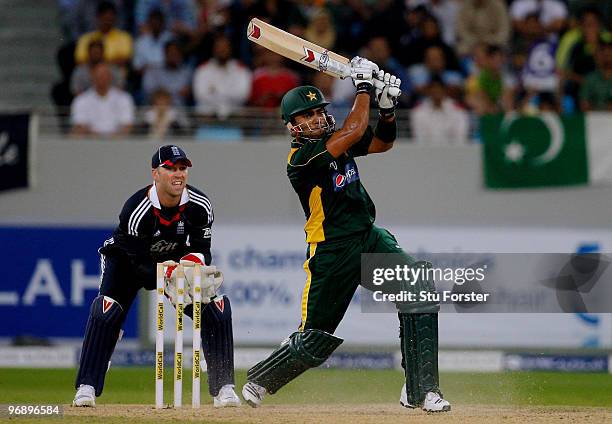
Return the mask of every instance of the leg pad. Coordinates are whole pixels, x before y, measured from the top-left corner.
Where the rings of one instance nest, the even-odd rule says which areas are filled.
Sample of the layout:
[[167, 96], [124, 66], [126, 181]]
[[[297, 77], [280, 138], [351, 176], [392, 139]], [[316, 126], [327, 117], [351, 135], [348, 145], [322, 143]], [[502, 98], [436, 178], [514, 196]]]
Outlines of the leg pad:
[[419, 406], [423, 404], [426, 394], [431, 391], [442, 395], [439, 388], [438, 357], [438, 317], [436, 313], [418, 314], [411, 314], [399, 313], [400, 325], [400, 336], [402, 356], [402, 365], [405, 371], [406, 380], [407, 400], [410, 405]]
[[212, 397], [217, 396], [221, 388], [227, 384], [234, 384], [234, 352], [232, 318], [231, 305], [228, 296], [222, 296], [216, 298], [207, 305], [203, 305], [201, 336], [202, 336], [202, 348], [207, 365], [207, 371], [209, 391]]
[[276, 350], [266, 359], [257, 364], [248, 371], [247, 376], [248, 380], [266, 388], [269, 393], [274, 393], [282, 387], [308, 369], [316, 367], [324, 363], [331, 354], [344, 340], [321, 330], [309, 329], [302, 332], [294, 333]]
[[101, 396], [103, 389], [105, 376], [109, 366], [109, 362], [119, 337], [123, 318], [123, 309], [121, 305], [110, 297], [101, 295], [95, 298], [91, 306], [90, 313], [86, 328], [80, 359], [80, 363], [75, 385], [77, 389], [82, 383], [95, 387], [96, 396]]

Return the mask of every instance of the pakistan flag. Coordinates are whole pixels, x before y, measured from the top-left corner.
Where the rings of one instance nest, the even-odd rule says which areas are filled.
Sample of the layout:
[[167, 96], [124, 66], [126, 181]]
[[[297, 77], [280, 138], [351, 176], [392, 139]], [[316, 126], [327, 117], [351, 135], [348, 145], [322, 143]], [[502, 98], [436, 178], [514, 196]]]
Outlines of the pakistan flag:
[[485, 116], [481, 120], [481, 132], [484, 144], [483, 152], [485, 185], [491, 188], [513, 188], [588, 184], [589, 176], [584, 115], [561, 116], [551, 113], [545, 113], [535, 116], [524, 116], [511, 113], [506, 115]]

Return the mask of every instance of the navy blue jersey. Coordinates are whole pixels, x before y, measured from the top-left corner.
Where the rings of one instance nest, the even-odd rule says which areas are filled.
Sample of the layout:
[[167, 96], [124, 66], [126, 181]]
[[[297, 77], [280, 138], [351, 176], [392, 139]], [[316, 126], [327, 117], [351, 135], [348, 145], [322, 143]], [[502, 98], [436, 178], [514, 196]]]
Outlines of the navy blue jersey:
[[156, 263], [171, 260], [177, 261], [186, 254], [192, 252], [203, 254], [207, 265], [211, 265], [211, 229], [214, 218], [211, 202], [203, 192], [189, 185], [184, 189], [179, 206], [167, 208], [160, 205], [155, 186], [151, 185], [138, 191], [127, 200], [119, 216], [119, 223], [110, 239], [98, 250], [102, 255], [127, 257], [138, 275], [151, 284], [155, 277]]

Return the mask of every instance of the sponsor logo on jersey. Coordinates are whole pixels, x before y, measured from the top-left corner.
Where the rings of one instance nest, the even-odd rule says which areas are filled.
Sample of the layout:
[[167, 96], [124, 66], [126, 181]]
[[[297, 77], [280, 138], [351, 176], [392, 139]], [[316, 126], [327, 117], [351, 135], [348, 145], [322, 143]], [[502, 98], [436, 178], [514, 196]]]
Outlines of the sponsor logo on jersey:
[[335, 179], [335, 185], [338, 189], [339, 188], [343, 187], [346, 181], [346, 177], [344, 175], [340, 174], [336, 174]]
[[178, 243], [176, 242], [169, 242], [165, 240], [160, 240], [151, 246], [150, 251], [150, 252], [155, 253], [160, 253], [171, 252], [178, 248]]
[[210, 238], [211, 236], [212, 231], [211, 228], [204, 228], [203, 233], [203, 238]]
[[344, 187], [353, 182], [359, 180], [359, 175], [358, 171], [353, 161], [345, 165], [345, 173], [334, 173], [333, 176], [334, 191], [341, 191]]
[[158, 237], [162, 234], [161, 233], [159, 229], [154, 233], [153, 237]]
[[103, 297], [103, 301], [102, 310], [103, 314], [107, 313], [115, 302], [112, 298], [105, 296]]
[[184, 223], [183, 221], [179, 221], [177, 225], [177, 234], [184, 234], [185, 230], [184, 227]]

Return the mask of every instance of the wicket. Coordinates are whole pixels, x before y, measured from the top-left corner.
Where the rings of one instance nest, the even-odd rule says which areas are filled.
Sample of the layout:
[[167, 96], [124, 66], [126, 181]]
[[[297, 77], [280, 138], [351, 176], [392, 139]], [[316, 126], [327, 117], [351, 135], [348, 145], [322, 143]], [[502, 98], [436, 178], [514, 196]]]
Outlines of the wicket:
[[164, 266], [177, 266], [175, 273], [177, 291], [176, 310], [175, 348], [174, 367], [174, 407], [179, 409], [182, 405], [183, 359], [183, 333], [185, 278], [185, 267], [193, 267], [193, 291], [192, 295], [193, 305], [193, 340], [192, 344], [193, 356], [192, 389], [192, 408], [200, 408], [200, 382], [201, 368], [200, 363], [201, 341], [200, 335], [201, 325], [201, 265], [192, 262], [184, 263], [177, 263], [172, 260], [157, 264], [157, 303], [156, 314], [157, 318], [156, 333], [155, 379], [156, 403], [156, 409], [164, 408], [164, 301], [165, 295]]

